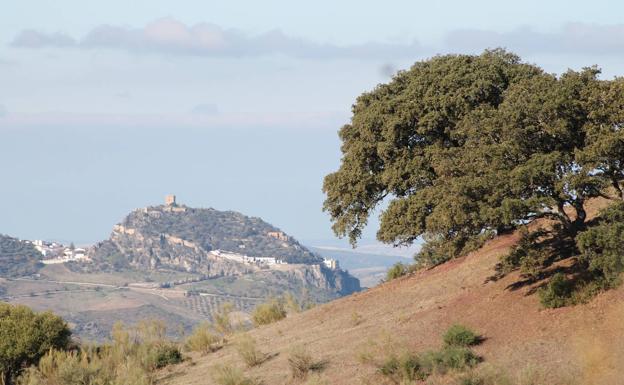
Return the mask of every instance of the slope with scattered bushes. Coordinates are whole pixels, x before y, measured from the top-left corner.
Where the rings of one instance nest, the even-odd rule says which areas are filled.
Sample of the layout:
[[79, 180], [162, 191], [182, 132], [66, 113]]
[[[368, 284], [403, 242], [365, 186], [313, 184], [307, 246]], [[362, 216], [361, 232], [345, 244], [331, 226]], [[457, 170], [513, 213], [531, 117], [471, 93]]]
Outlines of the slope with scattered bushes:
[[[369, 354], [378, 361], [388, 357], [388, 349], [398, 352], [441, 352], [440, 341], [450, 346], [480, 342], [469, 349], [480, 361], [469, 360], [470, 368], [460, 371], [450, 368], [445, 374], [435, 373], [427, 378], [426, 382], [453, 384], [500, 383], [519, 384], [530, 380], [537, 385], [554, 385], [622, 384], [621, 369], [624, 361], [624, 287], [613, 288], [588, 299], [586, 303], [554, 309], [543, 308], [538, 293], [554, 274], [564, 269], [569, 260], [556, 263], [535, 279], [528, 279], [518, 269], [498, 277], [496, 266], [520, 239], [522, 234], [517, 232], [500, 236], [488, 242], [479, 250], [444, 264], [400, 277], [362, 293], [355, 294], [299, 313], [290, 314], [283, 320], [256, 328], [249, 333], [263, 353], [275, 357], [249, 369], [237, 352], [235, 344], [229, 344], [217, 351], [204, 356], [194, 356], [194, 365], [180, 365], [162, 383], [172, 385], [214, 384], [206, 376], [217, 362], [239, 368], [248, 378], [258, 378], [269, 384], [286, 384], [290, 379], [289, 355], [295, 345], [305, 346], [309, 355], [325, 365], [312, 378], [320, 383], [337, 384], [379, 384], [390, 383], [376, 366], [362, 363], [362, 355]], [[586, 208], [590, 219], [607, 204], [605, 200], [593, 200]], [[469, 354], [460, 345], [453, 354]], [[442, 356], [431, 355], [434, 362], [442, 360]], [[494, 376], [506, 382], [496, 382]], [[357, 313], [358, 323], [352, 320]]]

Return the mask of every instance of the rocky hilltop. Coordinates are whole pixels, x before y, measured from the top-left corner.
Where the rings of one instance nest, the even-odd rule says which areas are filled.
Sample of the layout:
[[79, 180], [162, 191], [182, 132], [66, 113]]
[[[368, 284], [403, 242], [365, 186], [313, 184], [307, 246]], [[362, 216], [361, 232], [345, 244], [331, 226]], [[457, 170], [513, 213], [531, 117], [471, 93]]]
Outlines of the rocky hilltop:
[[0, 234], [0, 277], [14, 277], [28, 275], [35, 273], [41, 265], [40, 261], [43, 257], [31, 242], [22, 240], [5, 235]]
[[94, 245], [88, 253], [93, 262], [91, 267], [99, 270], [131, 268], [136, 269], [168, 269], [201, 274], [207, 278], [232, 277], [253, 274], [266, 277], [270, 281], [289, 281], [331, 292], [341, 296], [360, 290], [359, 281], [336, 266], [326, 266], [323, 259], [300, 244], [292, 237], [259, 218], [249, 217], [237, 212], [188, 207], [171, 202], [164, 205], [147, 207], [133, 211], [120, 223], [115, 225], [109, 239]]

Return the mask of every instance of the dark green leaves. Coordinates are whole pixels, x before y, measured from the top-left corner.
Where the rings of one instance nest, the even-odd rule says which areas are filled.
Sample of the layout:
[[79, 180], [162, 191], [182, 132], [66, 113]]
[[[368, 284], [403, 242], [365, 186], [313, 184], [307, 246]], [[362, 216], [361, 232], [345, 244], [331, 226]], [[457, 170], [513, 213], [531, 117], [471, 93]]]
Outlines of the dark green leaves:
[[340, 236], [348, 236], [353, 244], [359, 238], [370, 214], [387, 196], [391, 200], [381, 215], [381, 226], [377, 235], [381, 241], [396, 244], [409, 244], [423, 235], [431, 242], [423, 249], [429, 260], [439, 262], [466, 252], [489, 234], [543, 217], [560, 221], [564, 229], [572, 234], [581, 229], [586, 217], [583, 205], [588, 198], [603, 195], [606, 186], [619, 187], [624, 175], [624, 152], [622, 128], [624, 124], [624, 83], [620, 80], [610, 82], [597, 80], [598, 69], [590, 68], [578, 72], [570, 71], [559, 77], [545, 73], [538, 67], [522, 63], [517, 56], [502, 50], [493, 50], [477, 56], [463, 55], [440, 56], [415, 64], [410, 70], [400, 72], [392, 81], [360, 96], [354, 105], [352, 121], [340, 130], [343, 156], [340, 169], [325, 178], [323, 189], [326, 195], [324, 209], [330, 213], [335, 233]]

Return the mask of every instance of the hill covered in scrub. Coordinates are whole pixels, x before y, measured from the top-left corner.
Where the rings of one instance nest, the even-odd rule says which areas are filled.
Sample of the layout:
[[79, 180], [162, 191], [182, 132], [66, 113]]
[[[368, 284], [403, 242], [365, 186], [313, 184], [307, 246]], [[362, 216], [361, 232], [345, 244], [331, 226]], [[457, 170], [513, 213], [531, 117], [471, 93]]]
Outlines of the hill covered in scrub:
[[0, 276], [5, 277], [17, 277], [35, 273], [40, 267], [40, 261], [43, 257], [40, 252], [36, 250], [32, 243], [8, 236], [0, 234]]
[[[88, 251], [93, 262], [86, 264], [73, 264], [71, 268], [89, 271], [117, 271], [126, 269], [157, 270], [167, 269], [200, 275], [200, 280], [223, 278], [247, 277], [249, 282], [265, 282], [265, 289], [257, 288], [260, 292], [271, 293], [272, 287], [280, 293], [284, 287], [300, 292], [303, 288], [318, 289], [325, 292], [314, 297], [321, 302], [339, 295], [346, 295], [360, 290], [359, 281], [344, 270], [325, 266], [323, 258], [313, 253], [290, 236], [259, 218], [249, 217], [237, 212], [198, 208], [172, 204], [144, 208], [133, 211], [120, 223], [114, 226], [110, 238], [97, 244]], [[230, 285], [226, 284], [224, 291], [229, 292]]]
[[[395, 354], [407, 352], [423, 355], [440, 348], [443, 334], [454, 324], [462, 324], [477, 332], [483, 341], [472, 349], [481, 361], [472, 369], [461, 373], [453, 370], [445, 374], [435, 374], [424, 382], [431, 384], [458, 384], [457, 378], [466, 375], [498, 378], [497, 382], [477, 382], [473, 383], [559, 385], [624, 384], [620, 370], [624, 365], [624, 287], [606, 291], [583, 304], [555, 309], [544, 309], [537, 294], [553, 273], [565, 267], [565, 263], [553, 266], [539, 279], [531, 282], [517, 270], [496, 280], [497, 265], [521, 238], [519, 231], [494, 238], [478, 250], [430, 269], [425, 269], [367, 290], [288, 317], [284, 320], [249, 332], [263, 352], [274, 357], [259, 365], [247, 370], [234, 344], [204, 356], [193, 356], [193, 364], [181, 364], [159, 383], [171, 385], [201, 385], [216, 384], [207, 373], [213, 373], [216, 363], [241, 368], [245, 376], [261, 378], [266, 384], [286, 384], [290, 375], [289, 359], [294, 346], [305, 346], [312, 359], [324, 362], [324, 368], [310, 377], [319, 376], [319, 382], [333, 385], [362, 384], [393, 384], [382, 373], [377, 363], [387, 361]], [[586, 207], [590, 218], [607, 203], [601, 200], [594, 201]]]
[[[218, 250], [243, 254], [252, 257], [275, 257], [287, 263], [318, 264], [322, 262], [322, 258], [317, 256], [277, 228], [259, 218], [246, 216], [235, 211], [220, 211], [210, 208], [192, 208], [184, 206], [172, 206], [162, 205], [135, 210], [114, 228], [110, 239], [99, 244], [91, 252], [96, 259], [108, 258], [121, 255], [125, 256], [130, 264], [139, 266], [152, 267], [169, 259], [175, 258], [170, 251], [158, 255], [158, 250], [168, 242], [187, 248], [207, 252]], [[137, 242], [141, 242], [141, 248], [135, 247]]]

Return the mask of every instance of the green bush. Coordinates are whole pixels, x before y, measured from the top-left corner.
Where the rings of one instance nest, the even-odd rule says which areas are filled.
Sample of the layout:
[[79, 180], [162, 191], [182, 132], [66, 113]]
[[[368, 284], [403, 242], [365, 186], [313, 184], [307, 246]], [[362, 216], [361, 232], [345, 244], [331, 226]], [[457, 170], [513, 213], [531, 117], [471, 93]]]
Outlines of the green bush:
[[455, 324], [449, 328], [443, 336], [443, 340], [446, 346], [454, 346], [465, 347], [474, 345], [479, 342], [479, 336], [475, 332], [464, 326], [459, 324]]
[[599, 224], [579, 234], [576, 238], [577, 246], [580, 252], [579, 261], [588, 266], [588, 270], [601, 276], [605, 281], [608, 287], [615, 287], [621, 282], [620, 277], [622, 272], [624, 272], [624, 202], [605, 209], [601, 213]]
[[180, 363], [183, 359], [182, 355], [178, 346], [171, 344], [166, 345], [158, 346], [152, 349], [150, 356], [151, 365], [150, 366], [154, 368], [162, 368], [166, 366]]
[[273, 323], [278, 321], [286, 317], [287, 313], [282, 302], [276, 299], [269, 302], [259, 305], [255, 308], [252, 314], [252, 319], [255, 326], [265, 325]]
[[440, 351], [439, 356], [443, 368], [461, 370], [474, 367], [479, 363], [480, 359], [472, 350], [466, 347], [448, 346]]
[[24, 305], [12, 305], [0, 302], [0, 383], [10, 383], [15, 379], [22, 369], [31, 365], [36, 365], [42, 356], [51, 349], [65, 349], [70, 342], [71, 332], [63, 319], [49, 312], [36, 313]]
[[405, 276], [408, 272], [408, 266], [400, 262], [399, 262], [395, 264], [386, 272], [386, 281], [390, 281], [400, 277]]
[[380, 365], [378, 369], [379, 373], [389, 379], [394, 383], [401, 384], [408, 382], [419, 381], [425, 380], [429, 374], [423, 370], [420, 359], [418, 356], [410, 354], [405, 354], [398, 356], [391, 356]]
[[556, 308], [568, 305], [572, 300], [573, 285], [571, 281], [567, 279], [565, 275], [561, 273], [554, 274], [547, 285], [539, 291], [540, 300], [543, 306], [549, 308]]
[[469, 347], [480, 342], [480, 338], [476, 333], [461, 325], [454, 325], [444, 335], [444, 346], [439, 350], [433, 350], [418, 354], [414, 353], [390, 345], [380, 350], [386, 357], [378, 360], [373, 352], [367, 352], [359, 357], [363, 363], [371, 363], [376, 366], [377, 372], [394, 384], [411, 384], [417, 381], [424, 381], [433, 374], [444, 374], [450, 370], [463, 371], [474, 367], [480, 362], [480, 358]]

